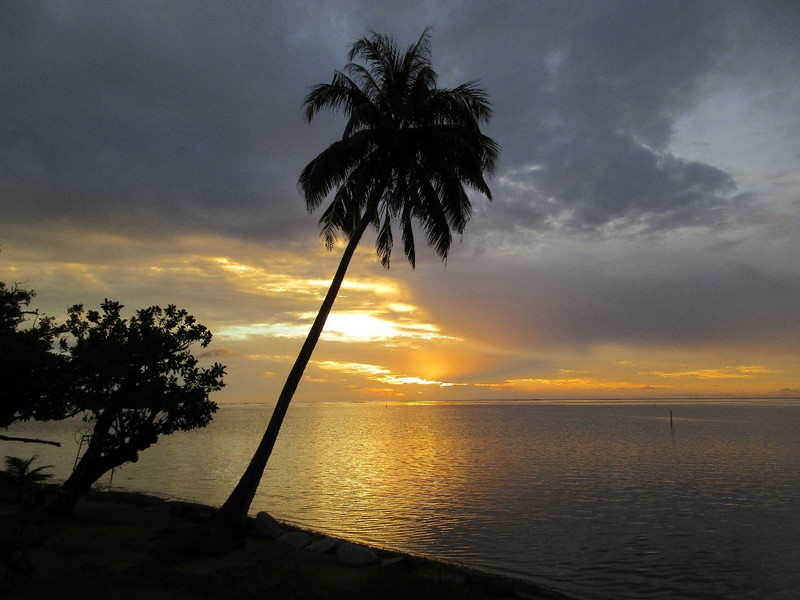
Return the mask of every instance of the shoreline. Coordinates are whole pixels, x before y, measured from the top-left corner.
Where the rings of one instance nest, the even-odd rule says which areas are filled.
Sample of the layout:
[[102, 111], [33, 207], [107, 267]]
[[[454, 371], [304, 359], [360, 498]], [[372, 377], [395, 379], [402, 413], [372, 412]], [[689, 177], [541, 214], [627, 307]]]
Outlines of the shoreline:
[[[239, 543], [211, 533], [206, 521], [215, 508], [203, 504], [133, 491], [93, 490], [77, 504], [73, 514], [62, 522], [23, 525], [23, 554], [33, 570], [29, 577], [21, 577], [17, 585], [8, 589], [2, 587], [8, 567], [0, 565], [0, 588], [9, 600], [39, 600], [72, 597], [72, 592], [86, 598], [102, 597], [113, 589], [118, 600], [145, 596], [149, 599], [202, 597], [223, 599], [265, 597], [324, 600], [342, 598], [473, 598], [477, 600], [493, 598], [527, 598], [533, 600], [580, 600], [553, 588], [466, 566], [370, 546], [380, 560], [376, 565], [357, 567], [343, 565], [332, 552], [322, 553], [255, 536], [255, 518], [248, 517], [248, 533]], [[19, 504], [10, 503], [6, 497], [0, 505], [0, 540], [7, 542], [19, 525]], [[303, 532], [317, 541], [327, 535], [280, 521], [285, 532]], [[132, 594], [119, 595], [124, 588]]]

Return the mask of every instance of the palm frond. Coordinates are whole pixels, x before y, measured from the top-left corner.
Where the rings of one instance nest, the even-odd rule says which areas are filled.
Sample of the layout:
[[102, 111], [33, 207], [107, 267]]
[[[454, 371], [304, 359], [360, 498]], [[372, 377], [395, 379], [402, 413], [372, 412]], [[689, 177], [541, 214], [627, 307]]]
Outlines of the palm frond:
[[439, 192], [434, 185], [430, 178], [426, 177], [423, 172], [419, 172], [416, 177], [420, 192], [420, 204], [422, 210], [418, 210], [416, 216], [421, 222], [426, 235], [426, 241], [443, 261], [446, 261], [451, 243], [452, 237], [446, 216], [440, 202]]
[[330, 145], [303, 169], [298, 180], [298, 184], [306, 200], [307, 209], [311, 211], [318, 207], [325, 198], [338, 186], [346, 181], [352, 171], [365, 162], [365, 158], [369, 153], [371, 143], [368, 135], [358, 135], [354, 134], [345, 139], [334, 142]]
[[320, 110], [325, 109], [336, 111], [341, 111], [348, 114], [354, 106], [369, 102], [369, 96], [343, 72], [336, 71], [330, 84], [318, 84], [312, 87], [303, 102], [305, 117], [306, 121], [311, 122], [313, 118]]
[[428, 244], [446, 261], [454, 233], [461, 235], [473, 212], [466, 186], [492, 199], [486, 178], [493, 175], [499, 156], [499, 146], [479, 129], [492, 117], [491, 103], [487, 94], [477, 81], [470, 81], [451, 89], [437, 88], [437, 75], [431, 63], [431, 28], [426, 28], [416, 42], [402, 49], [391, 36], [373, 32], [351, 45], [344, 70], [335, 72], [332, 83], [313, 87], [304, 104], [306, 118], [310, 121], [321, 109], [344, 112], [347, 117], [341, 140], [330, 145], [301, 172], [298, 184], [305, 197], [309, 211], [316, 208], [332, 194], [332, 201], [319, 220], [327, 246], [332, 247], [337, 235], [350, 236], [365, 210], [370, 212], [370, 219], [377, 231], [376, 251], [383, 265], [388, 268], [394, 239], [394, 227], [400, 228], [404, 252], [413, 268], [416, 259], [414, 223], [420, 224]]
[[31, 484], [41, 482], [54, 476], [48, 473], [42, 473], [43, 470], [53, 468], [52, 465], [43, 465], [31, 470], [31, 465], [39, 458], [38, 455], [34, 455], [27, 459], [11, 456], [6, 456], [5, 461], [6, 469], [2, 472], [4, 477], [18, 487], [23, 487]]
[[360, 89], [364, 96], [372, 102], [377, 101], [380, 97], [381, 93], [381, 89], [379, 85], [375, 80], [371, 71], [361, 64], [350, 62], [345, 67], [345, 71], [350, 74], [351, 78]]
[[412, 218], [411, 204], [407, 204], [404, 208], [402, 216], [401, 228], [404, 253], [413, 270], [415, 267], [416, 258]]
[[382, 266], [388, 269], [390, 262], [391, 252], [393, 244], [392, 226], [391, 217], [388, 211], [384, 211], [382, 223], [379, 229], [376, 244], [376, 251]]

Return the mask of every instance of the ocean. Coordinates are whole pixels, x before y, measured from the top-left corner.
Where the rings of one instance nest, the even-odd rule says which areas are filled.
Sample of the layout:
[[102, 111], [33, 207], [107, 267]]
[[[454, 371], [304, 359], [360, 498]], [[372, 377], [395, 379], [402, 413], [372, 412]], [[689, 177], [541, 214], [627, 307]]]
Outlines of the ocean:
[[[665, 401], [649, 402], [545, 402], [390, 404], [378, 403], [311, 404], [291, 406], [252, 509], [307, 528], [382, 547], [457, 563], [554, 587], [580, 598], [596, 600], [671, 599], [796, 599], [800, 592], [800, 401]], [[261, 405], [222, 406], [208, 428], [163, 438], [134, 464], [126, 465], [101, 480], [100, 485], [219, 505], [236, 483], [264, 430], [272, 407]], [[2, 442], [0, 455], [41, 456], [36, 465], [52, 464], [58, 479], [65, 479], [76, 459], [79, 420], [61, 423], [16, 425], [10, 432], [63, 441], [63, 448]]]

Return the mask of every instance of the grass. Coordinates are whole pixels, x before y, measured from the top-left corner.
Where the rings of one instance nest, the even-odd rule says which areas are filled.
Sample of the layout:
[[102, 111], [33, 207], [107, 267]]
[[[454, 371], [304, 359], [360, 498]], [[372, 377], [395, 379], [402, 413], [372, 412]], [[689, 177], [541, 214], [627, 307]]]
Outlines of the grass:
[[86, 600], [113, 597], [117, 600], [215, 599], [224, 600], [285, 599], [289, 600], [432, 599], [484, 600], [489, 598], [520, 597], [547, 600], [567, 599], [561, 594], [526, 583], [490, 576], [454, 566], [408, 556], [394, 564], [357, 568], [342, 566], [333, 554], [321, 554], [250, 536], [235, 540], [215, 534], [205, 523], [213, 509], [201, 505], [173, 502], [140, 494], [94, 491], [79, 502], [70, 518], [57, 522], [37, 522], [26, 514], [9, 489], [0, 489], [0, 547], [9, 549], [0, 555], [6, 559], [0, 569], [0, 597], [10, 600], [39, 600], [75, 598]]

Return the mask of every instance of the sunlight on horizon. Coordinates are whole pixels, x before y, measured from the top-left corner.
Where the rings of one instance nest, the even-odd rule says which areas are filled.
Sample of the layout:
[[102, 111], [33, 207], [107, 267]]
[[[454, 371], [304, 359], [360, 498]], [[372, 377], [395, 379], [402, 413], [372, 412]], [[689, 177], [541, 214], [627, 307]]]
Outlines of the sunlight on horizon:
[[[413, 341], [444, 340], [460, 341], [454, 337], [443, 334], [436, 325], [415, 320], [414, 315], [420, 310], [408, 301], [402, 301], [403, 293], [398, 281], [386, 279], [365, 280], [351, 277], [343, 282], [337, 304], [345, 306], [340, 310], [334, 310], [327, 318], [322, 338], [342, 342], [360, 342], [381, 341], [388, 345]], [[291, 297], [306, 296], [322, 297], [330, 284], [328, 280], [291, 274], [271, 273], [261, 267], [249, 265], [222, 256], [206, 259], [223, 272], [234, 277], [235, 285], [248, 294]], [[234, 340], [241, 340], [254, 336], [297, 338], [305, 336], [318, 313], [310, 311], [283, 313], [280, 320], [250, 323], [228, 324], [217, 330], [217, 336]]]
[[658, 371], [642, 372], [641, 375], [652, 375], [667, 378], [678, 378], [695, 377], [701, 379], [749, 378], [755, 375], [770, 374], [778, 373], [778, 371], [757, 365], [743, 365], [741, 366], [717, 368], [713, 369], [701, 369], [671, 372], [663, 371]]
[[[439, 328], [432, 324], [411, 322], [407, 320], [393, 322], [366, 312], [353, 312], [343, 313], [332, 313], [327, 319], [323, 335], [328, 334], [339, 341], [383, 341], [387, 343], [394, 341], [407, 339], [416, 340], [432, 340], [436, 339], [457, 340], [456, 338], [439, 333]], [[409, 307], [408, 312], [414, 311], [413, 307]]]
[[370, 380], [393, 386], [402, 386], [411, 384], [427, 386], [444, 387], [453, 387], [460, 384], [426, 379], [420, 377], [394, 374], [391, 370], [385, 367], [376, 365], [361, 363], [325, 360], [323, 361], [312, 361], [315, 365], [325, 370], [340, 372], [365, 376]]
[[[387, 345], [399, 344], [405, 341], [419, 341], [442, 340], [461, 341], [457, 338], [438, 333], [439, 329], [432, 324], [403, 321], [395, 322], [364, 312], [332, 313], [327, 319], [322, 338], [342, 342], [361, 342], [380, 341]], [[215, 333], [218, 337], [233, 340], [242, 340], [256, 336], [294, 338], [301, 338], [306, 336], [317, 313], [301, 313], [296, 315], [297, 322], [255, 323], [223, 326]]]
[[[330, 344], [319, 357], [324, 359], [299, 392], [301, 398], [383, 398], [478, 399], [486, 397], [513, 398], [536, 397], [550, 398], [673, 397], [798, 397], [795, 356], [775, 355], [754, 347], [745, 358], [720, 346], [710, 358], [706, 351], [667, 350], [646, 346], [596, 345], [575, 353], [549, 347], [520, 353], [518, 342], [498, 330], [495, 335], [456, 337], [464, 331], [457, 317], [458, 307], [430, 314], [402, 280], [369, 271], [367, 254], [346, 281], [321, 337]], [[95, 254], [80, 261], [69, 255], [38, 270], [36, 280], [30, 279], [30, 256], [14, 257], [6, 268], [17, 279], [33, 281], [43, 313], [59, 316], [66, 307], [53, 304], [52, 290], [74, 290], [74, 300], [93, 308], [105, 294], [122, 300], [128, 310], [172, 300], [186, 307], [214, 332], [215, 348], [204, 355], [205, 359], [221, 359], [238, 378], [220, 397], [222, 403], [272, 397], [291, 366], [302, 339], [307, 335], [320, 301], [330, 282], [323, 276], [335, 259], [317, 252], [304, 256], [278, 252], [267, 269], [248, 247], [231, 248], [235, 255], [204, 254], [198, 244], [209, 240], [184, 240], [179, 255], [166, 256], [157, 247], [135, 260], [114, 260], [104, 265]]]

